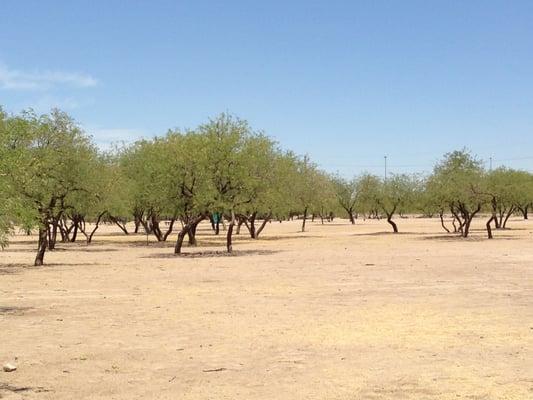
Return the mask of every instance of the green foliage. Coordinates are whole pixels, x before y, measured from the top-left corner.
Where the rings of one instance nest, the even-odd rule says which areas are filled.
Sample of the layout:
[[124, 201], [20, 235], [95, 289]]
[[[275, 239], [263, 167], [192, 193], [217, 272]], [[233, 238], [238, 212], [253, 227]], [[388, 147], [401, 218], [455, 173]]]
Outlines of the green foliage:
[[377, 201], [379, 197], [380, 193], [381, 181], [379, 177], [371, 174], [364, 174], [356, 178], [355, 182], [357, 197], [356, 208], [359, 213], [364, 214], [376, 214], [378, 206]]
[[93, 172], [91, 168], [92, 162], [96, 156], [96, 149], [88, 138], [68, 115], [55, 109], [48, 115], [38, 116], [30, 110], [17, 116], [3, 116], [4, 121], [1, 134], [1, 145], [3, 154], [1, 166], [1, 173], [5, 182], [3, 186], [8, 187], [8, 194], [11, 202], [10, 219], [25, 226], [37, 226], [42, 230], [46, 229], [51, 222], [58, 219], [71, 205], [70, 201], [80, 192], [88, 193], [90, 187], [86, 184]]
[[357, 188], [357, 179], [348, 180], [343, 178], [339, 176], [333, 176], [332, 179], [332, 183], [338, 203], [348, 214], [350, 218], [353, 216], [353, 212], [356, 204], [358, 195]]
[[415, 202], [418, 183], [416, 177], [405, 174], [394, 174], [389, 179], [381, 181], [376, 201], [379, 206], [387, 216], [392, 215], [397, 211], [402, 211], [404, 212], [412, 208]]
[[409, 175], [391, 175], [387, 181], [369, 173], [350, 180], [328, 175], [307, 158], [282, 151], [274, 141], [261, 132], [253, 130], [247, 122], [227, 114], [222, 114], [193, 130], [187, 131], [174, 130], [161, 137], [140, 141], [110, 153], [99, 152], [88, 137], [67, 114], [54, 110], [48, 115], [36, 115], [32, 110], [16, 115], [8, 115], [0, 109], [0, 246], [5, 246], [14, 226], [22, 227], [27, 230], [38, 227], [41, 232], [68, 220], [93, 222], [102, 219], [127, 221], [133, 218], [156, 230], [160, 219], [181, 220], [186, 226], [216, 211], [233, 220], [284, 218], [291, 214], [328, 216], [337, 212], [346, 212], [352, 221], [355, 213], [378, 217], [383, 214], [395, 229], [393, 215], [421, 211], [427, 215], [451, 211], [461, 224], [460, 229], [467, 233], [471, 218], [484, 207], [502, 219], [518, 209], [525, 215], [533, 200], [533, 178], [531, 173], [502, 168], [489, 172], [483, 170], [481, 162], [465, 150], [448, 153], [425, 180]]
[[483, 176], [484, 172], [481, 161], [475, 158], [467, 151], [463, 150], [446, 154], [443, 160], [435, 166], [433, 173], [428, 180], [427, 184], [428, 190], [432, 197], [440, 204], [453, 208], [461, 206], [470, 209], [475, 208], [486, 200], [482, 195], [485, 191]]

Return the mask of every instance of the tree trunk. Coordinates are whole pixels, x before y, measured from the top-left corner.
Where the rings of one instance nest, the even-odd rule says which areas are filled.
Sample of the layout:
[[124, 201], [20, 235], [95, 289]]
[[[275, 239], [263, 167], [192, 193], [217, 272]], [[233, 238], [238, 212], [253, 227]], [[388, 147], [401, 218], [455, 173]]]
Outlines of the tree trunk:
[[491, 226], [491, 222], [494, 220], [495, 222], [497, 219], [497, 218], [495, 214], [493, 214], [490, 219], [486, 222], [486, 227], [488, 239], [492, 239], [493, 237]]
[[471, 213], [470, 213], [465, 209], [462, 210], [462, 211], [464, 215], [464, 221], [465, 219], [463, 230], [462, 237], [467, 238], [469, 234], [470, 228], [471, 223], [475, 215], [480, 211], [482, 205], [478, 205], [476, 209]]
[[226, 241], [227, 252], [230, 253], [232, 252], [232, 240], [233, 230], [235, 225], [236, 219], [234, 211], [232, 209], [231, 214], [231, 218], [230, 223], [228, 226]]
[[144, 215], [144, 211], [141, 211], [139, 208], [135, 207], [133, 211], [134, 223], [134, 232], [135, 234], [139, 233], [139, 229], [142, 223], [143, 215]]
[[163, 235], [160, 229], [158, 217], [154, 214], [152, 214], [150, 218], [151, 224], [151, 230], [159, 243], [163, 240]]
[[183, 243], [184, 238], [187, 233], [187, 231], [184, 227], [178, 234], [178, 235], [174, 251], [175, 254], [181, 254], [181, 250]]
[[72, 243], [76, 242], [78, 230], [78, 224], [76, 221], [73, 230], [72, 236], [70, 240]]
[[524, 219], [527, 220], [528, 220], [528, 215], [529, 205], [524, 206], [523, 208], [519, 208], [522, 213]]
[[69, 233], [66, 227], [66, 223], [65, 223], [63, 218], [60, 218], [59, 221], [58, 227], [61, 235], [61, 243], [70, 242]]
[[496, 215], [494, 215], [494, 217], [495, 225], [496, 229], [500, 229], [502, 227], [503, 221], [503, 212], [500, 211], [499, 213], [499, 217]]
[[124, 234], [129, 235], [129, 232], [127, 231], [126, 224], [117, 218], [110, 216], [110, 220], [118, 226]]
[[170, 224], [169, 227], [164, 235], [163, 234], [162, 241], [166, 241], [169, 235], [172, 233], [174, 224], [176, 219], [176, 217], [175, 217], [170, 220]]
[[58, 221], [54, 216], [52, 219], [51, 228], [51, 230], [49, 225], [49, 229], [48, 250], [55, 250], [55, 248], [57, 237], [58, 225]]
[[509, 210], [505, 217], [505, 218], [502, 225], [501, 226], [502, 229], [506, 229], [506, 226], [508, 221], [510, 217], [515, 211], [516, 210], [514, 206], [512, 206]]
[[302, 226], [301, 232], [305, 232], [305, 228], [307, 216], [307, 212], [308, 210], [306, 207], [304, 210]]
[[142, 219], [141, 218], [140, 222], [146, 235], [148, 235], [152, 233], [152, 230], [150, 225], [148, 222], [148, 220]]
[[440, 212], [439, 215], [441, 223], [441, 225], [446, 232], [449, 233], [450, 233], [450, 230], [445, 226], [443, 216], [443, 212]]
[[185, 237], [192, 228], [197, 226], [205, 217], [205, 215], [201, 215], [192, 220], [190, 219], [188, 223], [184, 225], [180, 232], [179, 231], [178, 236], [174, 250], [175, 255], [176, 254], [181, 254], [182, 244], [183, 246], [183, 241]]
[[34, 262], [34, 266], [42, 266], [44, 262], [44, 257], [46, 250], [48, 246], [48, 231], [47, 227], [40, 226], [39, 229], [39, 237], [37, 254]]
[[226, 245], [227, 249], [227, 252], [230, 253], [232, 252], [232, 239], [233, 229], [235, 224], [233, 220], [232, 220], [229, 225], [228, 227], [227, 234], [227, 241]]
[[235, 234], [239, 235], [240, 233], [241, 226], [242, 226], [244, 222], [244, 218], [238, 218], [238, 221], [236, 229]]
[[353, 214], [353, 210], [352, 209], [348, 209], [345, 211], [347, 211], [351, 224], [355, 224], [355, 219]]
[[387, 222], [391, 225], [393, 229], [393, 233], [398, 233], [398, 230], [397, 225], [392, 219], [392, 214], [387, 214]]
[[187, 233], [188, 237], [188, 242], [189, 246], [197, 246], [196, 233], [197, 226], [199, 222], [195, 224], [193, 224]]
[[[498, 229], [500, 228], [502, 223], [503, 215], [502, 211], [500, 206], [499, 214], [498, 211], [498, 205], [497, 201], [496, 196], [492, 195], [491, 204], [492, 209], [492, 213], [491, 218], [493, 218], [495, 224], [495, 228]], [[499, 215], [499, 220], [498, 217], [498, 213]]]
[[270, 220], [272, 216], [271, 212], [262, 222], [260, 226], [255, 232], [255, 237], [252, 238], [257, 239], [265, 227], [266, 225]]
[[252, 239], [256, 239], [257, 237], [256, 229], [255, 225], [256, 215], [257, 217], [257, 212], [253, 212], [255, 213], [252, 213], [249, 219], [249, 225], [248, 227], [250, 235]]
[[[463, 228], [465, 224], [465, 223], [457, 213], [457, 211], [452, 207], [450, 207], [451, 212], [455, 219], [458, 223], [459, 225], [456, 229], [455, 231], [461, 233], [462, 236], [463, 234]], [[455, 228], [455, 222], [454, 225], [454, 230]]]
[[469, 234], [470, 226], [472, 220], [471, 218], [467, 218], [463, 227], [462, 233], [462, 237], [465, 238], [467, 238]]
[[92, 239], [96, 231], [98, 230], [101, 220], [107, 212], [108, 211], [105, 211], [100, 214], [99, 214], [95, 223], [95, 226], [88, 236], [86, 234], [87, 244], [88, 246], [91, 242], [92, 244]]

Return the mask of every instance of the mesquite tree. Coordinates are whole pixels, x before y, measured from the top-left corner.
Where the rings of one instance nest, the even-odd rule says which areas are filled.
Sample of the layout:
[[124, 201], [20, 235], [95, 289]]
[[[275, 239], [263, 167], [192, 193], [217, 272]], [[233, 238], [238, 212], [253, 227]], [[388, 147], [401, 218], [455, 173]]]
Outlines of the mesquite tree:
[[210, 208], [213, 206], [215, 193], [208, 170], [210, 159], [206, 137], [193, 131], [183, 134], [177, 131], [169, 134], [169, 148], [171, 153], [169, 174], [170, 178], [168, 184], [171, 188], [175, 197], [177, 214], [182, 223], [182, 229], [179, 231], [174, 249], [175, 254], [180, 254], [185, 236], [189, 237], [189, 245], [196, 245], [196, 230], [199, 223], [208, 217]]
[[92, 173], [87, 178], [85, 182], [87, 189], [84, 193], [77, 192], [72, 195], [70, 201], [71, 205], [66, 212], [67, 218], [62, 229], [62, 235], [65, 236], [66, 241], [75, 242], [79, 232], [85, 237], [87, 244], [91, 243], [94, 235], [104, 221], [114, 223], [123, 229], [122, 222], [128, 220], [131, 207], [132, 192], [115, 155], [107, 154], [100, 154], [94, 161], [91, 168]]
[[395, 174], [385, 180], [382, 180], [376, 194], [376, 204], [386, 217], [387, 221], [392, 227], [394, 233], [398, 233], [397, 223], [393, 219], [394, 214], [404, 209], [408, 209], [414, 202], [417, 182], [415, 178], [412, 176], [404, 174]]
[[54, 248], [61, 218], [69, 206], [70, 197], [77, 192], [87, 192], [86, 179], [91, 173], [90, 169], [91, 161], [96, 155], [96, 150], [88, 138], [69, 116], [57, 110], [53, 110], [49, 115], [38, 116], [32, 112], [24, 112], [18, 116], [9, 117], [3, 141], [9, 149], [9, 153], [4, 172], [15, 195], [19, 200], [27, 215], [31, 215], [39, 229], [38, 249], [35, 261], [36, 267], [43, 264], [46, 250]]
[[380, 178], [371, 174], [366, 173], [356, 178], [355, 186], [356, 185], [357, 200], [355, 206], [357, 212], [370, 218], [379, 218], [379, 210], [377, 201], [381, 184]]
[[513, 170], [512, 178], [513, 194], [514, 201], [515, 207], [522, 215], [524, 219], [528, 219], [528, 213], [533, 205], [533, 174], [526, 171]]
[[309, 214], [318, 208], [320, 193], [319, 182], [320, 184], [320, 172], [315, 164], [311, 162], [309, 158], [306, 156], [297, 161], [295, 171], [293, 171], [292, 182], [292, 188], [293, 198], [298, 211], [302, 213], [302, 222], [301, 231], [305, 233], [306, 224]]
[[505, 228], [510, 217], [517, 209], [516, 205], [518, 201], [517, 195], [520, 189], [519, 182], [515, 178], [516, 171], [501, 167], [487, 173], [486, 180], [486, 192], [489, 197], [490, 209], [496, 229]]
[[332, 178], [332, 182], [334, 187], [337, 200], [342, 209], [346, 212], [351, 223], [355, 225], [355, 218], [357, 198], [357, 179], [348, 180], [338, 176]]
[[252, 239], [257, 239], [267, 224], [274, 217], [288, 214], [290, 210], [290, 204], [287, 200], [290, 196], [291, 184], [289, 180], [290, 175], [289, 170], [294, 167], [294, 161], [291, 155], [281, 152], [272, 141], [263, 135], [251, 137], [247, 150], [251, 157], [249, 164], [249, 178], [247, 182], [249, 189], [250, 201], [243, 205], [244, 213], [239, 214], [239, 224], [244, 224], [247, 228]]
[[247, 207], [251, 202], [257, 188], [259, 177], [254, 173], [256, 160], [254, 152], [257, 148], [257, 142], [261, 140], [261, 135], [253, 131], [247, 122], [226, 114], [221, 115], [198, 128], [198, 132], [206, 138], [205, 150], [208, 156], [207, 171], [214, 192], [213, 203], [213, 210], [222, 211], [229, 221], [226, 239], [226, 251], [232, 253], [232, 242], [235, 225], [237, 224], [237, 215], [245, 213]]
[[9, 236], [12, 230], [13, 208], [11, 190], [6, 170], [8, 167], [6, 163], [10, 162], [9, 155], [8, 141], [9, 136], [7, 131], [8, 127], [8, 115], [0, 108], [0, 249], [3, 249], [7, 245]]
[[486, 197], [485, 182], [483, 178], [484, 174], [481, 161], [472, 156], [468, 151], [456, 151], [446, 154], [443, 160], [436, 165], [429, 179], [429, 186], [436, 199], [441, 199], [443, 203], [450, 211], [459, 224], [458, 230], [462, 237], [468, 237], [472, 220], [481, 210], [487, 199]]
[[[173, 185], [173, 174], [172, 167], [174, 151], [171, 134], [164, 137], [157, 137], [151, 140], [140, 140], [120, 154], [120, 164], [128, 186], [134, 195], [131, 204], [131, 214], [135, 217], [136, 232], [140, 223], [144, 226], [145, 233], [154, 235], [158, 241], [165, 241], [172, 231], [173, 225], [178, 217], [178, 188]], [[172, 221], [167, 229], [162, 228], [160, 224], [165, 219]]]

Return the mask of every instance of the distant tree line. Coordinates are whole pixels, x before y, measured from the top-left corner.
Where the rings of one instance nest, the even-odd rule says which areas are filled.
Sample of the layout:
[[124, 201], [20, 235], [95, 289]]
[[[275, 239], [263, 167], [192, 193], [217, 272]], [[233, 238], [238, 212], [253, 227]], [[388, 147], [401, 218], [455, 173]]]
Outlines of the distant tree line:
[[[430, 217], [438, 216], [445, 231], [467, 237], [474, 217], [482, 213], [486, 216], [487, 237], [492, 238], [492, 230], [505, 228], [511, 215], [519, 212], [526, 220], [533, 201], [533, 175], [527, 172], [503, 168], [487, 171], [482, 163], [465, 150], [446, 154], [429, 176], [398, 174], [386, 179], [367, 173], [350, 180], [321, 171], [310, 159], [281, 149], [274, 141], [263, 133], [252, 129], [247, 122], [224, 113], [193, 130], [170, 130], [163, 136], [137, 142], [106, 152], [99, 150], [88, 135], [65, 113], [55, 109], [49, 115], [36, 115], [32, 110], [11, 116], [0, 109], [0, 246], [5, 246], [15, 226], [27, 232], [38, 231], [38, 244], [35, 265], [43, 265], [46, 250], [54, 250], [57, 242], [76, 242], [81, 236], [89, 245], [102, 223], [114, 223], [126, 234], [130, 234], [126, 223], [133, 222], [133, 233], [151, 234], [159, 241], [165, 241], [177, 230], [174, 252], [180, 255], [185, 239], [190, 246], [196, 245], [196, 229], [200, 222], [208, 219], [215, 235], [220, 234], [220, 224], [225, 225], [226, 249], [231, 253], [233, 236], [245, 227], [251, 238], [257, 239], [271, 220], [282, 221], [296, 217], [301, 219], [301, 230], [305, 232], [307, 220], [331, 221], [336, 216], [345, 214], [354, 225], [359, 218], [385, 218], [394, 232], [399, 232], [397, 216], [420, 214]], [[445, 215], [452, 216], [451, 226], [446, 226]]]

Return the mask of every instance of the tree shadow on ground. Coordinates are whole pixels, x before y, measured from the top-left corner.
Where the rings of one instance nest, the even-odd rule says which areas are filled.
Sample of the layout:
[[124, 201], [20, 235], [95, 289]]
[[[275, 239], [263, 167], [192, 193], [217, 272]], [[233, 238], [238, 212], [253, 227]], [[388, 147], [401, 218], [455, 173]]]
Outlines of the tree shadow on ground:
[[28, 307], [8, 306], [0, 306], [0, 315], [4, 315], [19, 316], [25, 315], [26, 311], [34, 310], [34, 308], [32, 307]]
[[8, 275], [20, 273], [22, 269], [30, 267], [30, 265], [28, 264], [14, 263], [11, 263], [7, 264], [0, 264], [0, 275]]
[[16, 249], [9, 247], [7, 247], [0, 251], [0, 255], [2, 253], [22, 253], [33, 252], [37, 251], [37, 249], [32, 247], [33, 248], [16, 248]]
[[[65, 251], [86, 252], [92, 252], [96, 253], [101, 252], [114, 252], [119, 251], [119, 249], [109, 248], [100, 248], [96, 246], [90, 245], [86, 246], [82, 247], [74, 247], [62, 248], [58, 249], [61, 251]], [[57, 250], [54, 250], [50, 252], [53, 252]], [[102, 244], [104, 243], [99, 243]]]
[[160, 253], [144, 256], [139, 258], [177, 258], [175, 259], [184, 258], [209, 258], [232, 257], [248, 256], [259, 255], [270, 255], [282, 252], [278, 250], [265, 250], [234, 250], [231, 254], [224, 250], [216, 251], [217, 250], [212, 250], [193, 252], [187, 252], [179, 254], [169, 253]]
[[485, 236], [471, 236], [464, 238], [460, 235], [450, 233], [452, 234], [432, 235], [426, 235], [419, 238], [421, 240], [430, 240], [446, 242], [480, 242], [490, 240], [495, 240], [493, 241], [502, 240], [518, 240], [519, 238], [514, 236], [508, 235], [498, 235], [497, 233], [493, 233], [493, 239], [489, 239]]
[[388, 236], [407, 235], [418, 235], [421, 233], [417, 232], [402, 232], [402, 231], [395, 233], [391, 231], [380, 231], [380, 232], [360, 233], [356, 233], [349, 235], [352, 236]]
[[328, 236], [312, 235], [308, 235], [302, 234], [304, 235], [292, 236], [285, 236], [281, 235], [275, 236], [262, 236], [257, 239], [253, 239], [253, 240], [258, 241], [266, 241], [285, 240], [300, 239], [319, 238], [323, 238]]
[[21, 273], [24, 270], [29, 270], [40, 271], [60, 266], [74, 267], [77, 266], [100, 266], [109, 265], [104, 263], [89, 262], [81, 263], [83, 262], [75, 263], [69, 263], [46, 263], [41, 266], [35, 266], [32, 264], [15, 263], [3, 264], [0, 263], [0, 275], [8, 275]]

